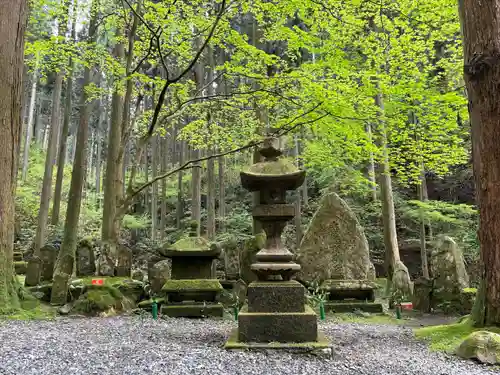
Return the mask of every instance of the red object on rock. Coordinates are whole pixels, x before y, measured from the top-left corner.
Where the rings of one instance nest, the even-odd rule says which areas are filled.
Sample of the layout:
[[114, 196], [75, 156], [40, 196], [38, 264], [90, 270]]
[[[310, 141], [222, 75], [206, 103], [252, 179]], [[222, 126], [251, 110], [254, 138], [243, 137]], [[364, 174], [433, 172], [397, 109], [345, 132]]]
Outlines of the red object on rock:
[[407, 310], [411, 310], [413, 309], [413, 305], [412, 302], [403, 302], [405, 303], [401, 303], [401, 305], [402, 309]]
[[104, 280], [102, 279], [92, 279], [92, 285], [102, 285], [104, 284]]

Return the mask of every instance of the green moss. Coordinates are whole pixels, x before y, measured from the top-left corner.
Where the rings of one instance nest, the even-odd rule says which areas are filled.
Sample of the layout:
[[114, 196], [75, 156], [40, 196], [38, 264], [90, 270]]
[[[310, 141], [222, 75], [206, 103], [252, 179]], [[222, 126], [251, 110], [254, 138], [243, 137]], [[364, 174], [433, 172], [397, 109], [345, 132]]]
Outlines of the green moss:
[[265, 175], [279, 175], [293, 173], [298, 171], [297, 167], [295, 166], [293, 162], [288, 159], [284, 158], [280, 158], [279, 160], [273, 161], [262, 162], [254, 164], [248, 168], [245, 172], [247, 173]]
[[31, 301], [27, 303], [23, 302], [22, 304], [22, 308], [15, 313], [11, 315], [6, 316], [5, 318], [11, 320], [45, 320], [54, 319], [56, 315], [56, 309], [48, 305], [37, 303], [36, 305]]
[[[151, 308], [153, 301], [152, 299], [147, 299], [149, 300], [146, 300], [139, 302], [138, 307], [141, 308]], [[164, 303], [166, 299], [162, 298], [157, 298], [155, 299], [158, 305], [160, 305]]]
[[208, 251], [211, 249], [209, 241], [201, 237], [187, 237], [189, 238], [184, 238], [167, 247], [168, 249], [180, 251], [201, 251], [205, 250]]
[[430, 349], [437, 351], [444, 351], [452, 354], [457, 348], [471, 333], [482, 330], [485, 330], [496, 333], [500, 333], [500, 328], [475, 328], [469, 319], [454, 324], [434, 326], [421, 328], [414, 331], [417, 338], [428, 340], [430, 343]]
[[183, 280], [169, 280], [163, 285], [162, 291], [167, 292], [193, 291], [221, 291], [223, 290], [222, 286], [218, 280], [214, 279], [185, 279]]
[[462, 288], [462, 293], [473, 294], [475, 295], [477, 292], [477, 288], [464, 288], [463, 290]]
[[[126, 277], [117, 277], [95, 276], [88, 276], [90, 277], [86, 277], [73, 279], [71, 283], [74, 285], [81, 285], [92, 286], [92, 280], [95, 279], [102, 279], [104, 280], [103, 285], [106, 286], [111, 286], [122, 282], [126, 280], [130, 280], [130, 278]], [[98, 285], [93, 285], [96, 286]]]
[[87, 285], [87, 290], [75, 303], [73, 311], [86, 314], [93, 315], [110, 310], [110, 309], [123, 310], [126, 300], [122, 293], [116, 288], [109, 285]]

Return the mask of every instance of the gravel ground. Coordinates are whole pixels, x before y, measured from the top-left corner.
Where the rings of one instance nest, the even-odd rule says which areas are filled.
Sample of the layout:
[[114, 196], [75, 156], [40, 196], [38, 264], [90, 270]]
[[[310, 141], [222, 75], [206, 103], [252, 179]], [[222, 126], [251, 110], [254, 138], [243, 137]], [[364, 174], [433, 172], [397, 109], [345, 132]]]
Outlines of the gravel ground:
[[499, 370], [441, 354], [429, 352], [425, 344], [413, 339], [410, 329], [396, 326], [368, 325], [344, 323], [322, 323], [321, 327], [331, 339], [334, 353], [332, 358], [325, 358], [309, 355], [280, 352], [258, 352], [226, 351], [222, 347], [231, 328], [235, 326], [235, 322], [227, 321], [174, 319], [157, 321], [135, 317], [117, 317], [113, 318], [78, 319], [59, 319], [55, 321], [22, 321], [0, 322], [0, 375], [40, 374], [45, 375], [69, 375], [140, 375], [144, 374], [187, 375], [239, 375], [264, 374], [345, 375], [413, 375], [476, 375], [497, 374]]

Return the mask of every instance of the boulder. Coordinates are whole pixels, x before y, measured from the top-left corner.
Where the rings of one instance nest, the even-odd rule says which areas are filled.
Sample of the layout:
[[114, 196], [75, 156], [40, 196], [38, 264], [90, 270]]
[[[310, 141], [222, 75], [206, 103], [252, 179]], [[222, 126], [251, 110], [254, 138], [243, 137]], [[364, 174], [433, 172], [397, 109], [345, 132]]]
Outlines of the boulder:
[[370, 260], [368, 243], [364, 231], [353, 212], [342, 198], [333, 192], [329, 192], [321, 200], [318, 209], [314, 215], [297, 251], [297, 261], [302, 267], [301, 272], [296, 276], [299, 280], [310, 282], [314, 281], [319, 282], [329, 279], [346, 280], [363, 280], [373, 278], [373, 266]]
[[58, 248], [52, 244], [47, 244], [41, 248], [40, 251], [41, 267], [41, 271], [40, 275], [41, 281], [52, 281], [55, 264], [57, 257], [58, 252]]
[[225, 278], [231, 280], [239, 278], [240, 272], [240, 251], [241, 247], [235, 239], [230, 239], [221, 244], [222, 250], [222, 254]]
[[487, 331], [476, 331], [469, 335], [460, 345], [456, 350], [456, 354], [460, 357], [466, 359], [475, 359], [483, 363], [494, 365], [496, 364], [500, 364], [500, 334]]
[[149, 281], [151, 289], [151, 294], [154, 296], [158, 294], [164, 286], [165, 282], [171, 278], [171, 260], [167, 259], [156, 263], [150, 267], [149, 272]]
[[398, 260], [395, 264], [393, 278], [392, 283], [393, 296], [396, 298], [400, 298], [403, 300], [411, 300], [413, 293], [413, 284], [411, 281], [408, 269], [402, 261]]
[[460, 295], [463, 290], [469, 287], [469, 278], [465, 266], [464, 256], [453, 239], [447, 236], [443, 236], [438, 241], [436, 246], [431, 255], [430, 269], [433, 281], [432, 302], [434, 308], [448, 312], [456, 310], [460, 305]]

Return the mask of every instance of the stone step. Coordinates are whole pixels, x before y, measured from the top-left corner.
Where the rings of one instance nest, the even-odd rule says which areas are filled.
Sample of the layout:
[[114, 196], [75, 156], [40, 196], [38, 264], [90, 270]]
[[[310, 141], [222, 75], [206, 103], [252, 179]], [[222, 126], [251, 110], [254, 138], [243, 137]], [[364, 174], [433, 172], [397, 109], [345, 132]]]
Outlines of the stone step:
[[317, 316], [309, 306], [305, 306], [304, 312], [248, 312], [248, 306], [244, 306], [240, 312], [238, 318], [238, 340], [242, 342], [312, 342], [317, 341], [318, 337], [317, 322]]
[[247, 291], [248, 305], [248, 312], [252, 313], [257, 312], [305, 312], [305, 289], [301, 284], [296, 281], [289, 281], [269, 282], [257, 281], [250, 284]]
[[337, 313], [348, 313], [356, 311], [354, 310], [359, 310], [364, 312], [373, 313], [383, 313], [383, 307], [381, 303], [374, 302], [354, 301], [347, 301], [345, 302], [325, 302], [324, 306], [326, 311]]
[[218, 303], [208, 304], [185, 303], [181, 304], [163, 304], [161, 307], [160, 312], [162, 316], [175, 317], [187, 317], [191, 318], [214, 317], [223, 317], [224, 310], [222, 304]]

